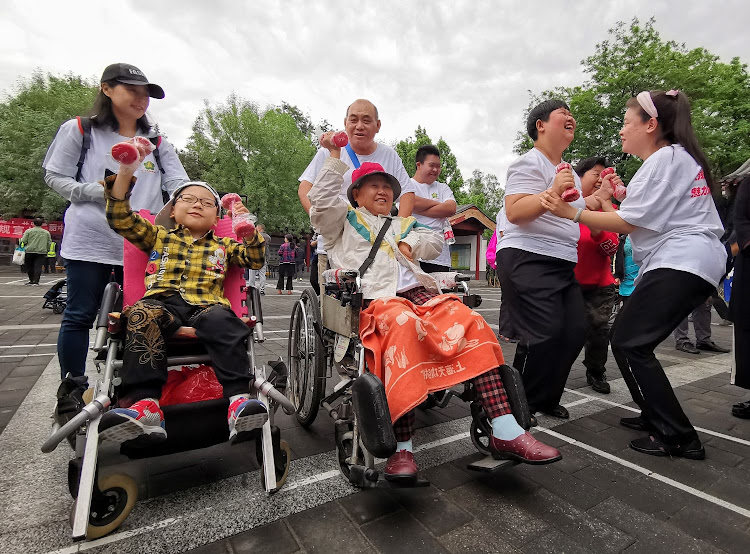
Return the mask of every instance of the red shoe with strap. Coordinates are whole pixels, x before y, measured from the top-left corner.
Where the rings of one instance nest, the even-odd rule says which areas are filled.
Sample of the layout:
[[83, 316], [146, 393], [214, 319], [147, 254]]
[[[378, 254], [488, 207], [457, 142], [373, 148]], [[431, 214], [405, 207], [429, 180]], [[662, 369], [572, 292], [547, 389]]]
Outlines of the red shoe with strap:
[[489, 445], [493, 458], [499, 460], [503, 459], [514, 460], [524, 463], [538, 465], [552, 463], [562, 459], [562, 455], [556, 448], [546, 445], [532, 436], [528, 431], [513, 440], [509, 441], [503, 441], [492, 436]]
[[385, 467], [384, 473], [386, 480], [391, 481], [408, 482], [417, 480], [418, 470], [412, 452], [405, 450], [401, 450], [390, 456]]

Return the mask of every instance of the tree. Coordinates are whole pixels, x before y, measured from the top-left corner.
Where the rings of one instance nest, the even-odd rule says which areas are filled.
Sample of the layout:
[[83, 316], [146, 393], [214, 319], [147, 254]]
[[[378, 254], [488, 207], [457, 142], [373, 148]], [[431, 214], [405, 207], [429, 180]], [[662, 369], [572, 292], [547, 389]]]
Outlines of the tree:
[[98, 85], [71, 74], [59, 77], [37, 71], [27, 80], [20, 80], [13, 93], [0, 104], [0, 173], [0, 216], [5, 217], [17, 216], [27, 212], [47, 218], [58, 218], [65, 208], [65, 200], [44, 184], [44, 173], [41, 166], [47, 150], [61, 124], [76, 115], [84, 114], [89, 110], [98, 91]]
[[447, 184], [451, 189], [455, 195], [459, 193], [464, 183], [460, 170], [458, 166], [456, 157], [442, 137], [435, 144], [430, 138], [426, 130], [419, 125], [415, 131], [414, 138], [410, 137], [400, 141], [393, 146], [400, 157], [409, 175], [413, 177], [416, 170], [415, 159], [418, 148], [428, 144], [434, 144], [440, 152], [442, 169], [439, 180]]
[[479, 208], [493, 219], [502, 206], [504, 195], [504, 191], [497, 178], [494, 174], [486, 174], [479, 170], [474, 170], [471, 178], [467, 179], [465, 183], [464, 190], [460, 191], [456, 198], [458, 204], [473, 204]]
[[310, 228], [309, 219], [297, 197], [298, 178], [315, 154], [309, 121], [297, 108], [284, 103], [282, 107], [262, 110], [255, 104], [231, 94], [224, 105], [212, 106], [207, 103], [193, 124], [193, 131], [185, 150], [181, 152], [181, 159], [187, 163], [186, 169], [191, 178], [199, 176], [223, 192], [237, 192], [247, 195], [249, 208], [270, 231], [304, 231]]
[[[652, 18], [643, 26], [636, 17], [628, 26], [621, 22], [609, 30], [610, 39], [596, 45], [595, 53], [581, 62], [590, 79], [578, 87], [556, 89], [533, 95], [526, 113], [541, 100], [553, 97], [566, 99], [578, 123], [575, 139], [565, 156], [575, 161], [592, 155], [605, 155], [628, 180], [642, 164], [639, 160], [622, 153], [618, 133], [622, 125], [625, 102], [643, 90], [679, 89], [691, 99], [693, 126], [710, 163], [713, 176], [726, 175], [750, 157], [750, 77], [745, 66], [737, 57], [726, 63], [703, 48], [688, 50], [684, 44], [662, 40]], [[514, 150], [520, 154], [531, 147], [531, 140], [523, 133], [519, 133]]]

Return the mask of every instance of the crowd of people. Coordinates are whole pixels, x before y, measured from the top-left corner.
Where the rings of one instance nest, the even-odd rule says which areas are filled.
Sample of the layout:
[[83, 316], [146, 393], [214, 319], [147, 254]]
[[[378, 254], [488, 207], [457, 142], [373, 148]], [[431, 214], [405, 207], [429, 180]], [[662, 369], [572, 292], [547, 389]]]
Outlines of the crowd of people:
[[[710, 311], [717, 289], [734, 260], [734, 288], [726, 316], [734, 321], [735, 347], [733, 381], [750, 389], [750, 319], [747, 258], [750, 254], [748, 182], [730, 188], [732, 206], [723, 223], [713, 199], [715, 180], [691, 125], [689, 102], [684, 92], [644, 91], [627, 101], [621, 136], [623, 152], [644, 161], [627, 185], [595, 152], [572, 168], [560, 164], [576, 133], [576, 119], [564, 100], [546, 100], [529, 111], [526, 130], [535, 146], [509, 166], [504, 205], [497, 218], [496, 263], [503, 298], [499, 323], [501, 339], [517, 342], [513, 364], [521, 373], [530, 411], [568, 419], [561, 399], [572, 365], [583, 349], [587, 381], [598, 393], [610, 393], [606, 364], [609, 348], [641, 415], [620, 422], [645, 434], [630, 445], [641, 453], [702, 459], [706, 454], [653, 350], [673, 332], [680, 351], [727, 351], [710, 340]], [[102, 420], [102, 435], [112, 440], [149, 443], [166, 438], [158, 396], [165, 379], [164, 340], [186, 321], [216, 355], [217, 375], [230, 401], [229, 424], [233, 438], [262, 425], [264, 409], [249, 388], [246, 363], [234, 364], [229, 359], [247, 356], [238, 345], [248, 336], [221, 296], [225, 269], [231, 262], [249, 269], [249, 279], [264, 293], [271, 238], [262, 226], [241, 242], [213, 236], [212, 229], [221, 212], [218, 193], [208, 184], [190, 181], [171, 144], [157, 135], [145, 114], [151, 98], [164, 98], [164, 91], [134, 66], [116, 63], [105, 69], [91, 115], [63, 123], [44, 160], [45, 182], [70, 202], [61, 250], [67, 264], [68, 303], [57, 342], [62, 378], [83, 377], [89, 334], [106, 284], [113, 279], [122, 282], [123, 236], [146, 252], [156, 268], [146, 273], [147, 296], [134, 307], [143, 316], [128, 323], [127, 343], [133, 351], [123, 363], [124, 400]], [[499, 342], [479, 314], [441, 292], [433, 274], [450, 270], [449, 219], [458, 209], [450, 188], [439, 180], [442, 154], [433, 144], [418, 148], [411, 178], [394, 148], [375, 140], [382, 124], [375, 104], [362, 98], [347, 106], [344, 127], [349, 145], [336, 147], [329, 132], [321, 137], [321, 147], [299, 178], [298, 194], [314, 228], [311, 282], [318, 293], [329, 268], [360, 268], [365, 301], [362, 338], [368, 349], [368, 365], [385, 383], [399, 448], [386, 465], [386, 477], [397, 480], [416, 476], [412, 442], [415, 408], [429, 393], [472, 379], [492, 428], [489, 447], [495, 457], [545, 464], [560, 459], [560, 453], [523, 430], [512, 416], [497, 369], [504, 362]], [[292, 281], [304, 266], [307, 251], [288, 234], [279, 248], [277, 294], [292, 294]], [[108, 155], [113, 145], [136, 136], [146, 137], [156, 148], [139, 151], [138, 163], [125, 167]], [[463, 368], [446, 378], [415, 370], [405, 381], [395, 377], [421, 361]], [[413, 342], [399, 346], [410, 333], [392, 331], [393, 322], [413, 321]], [[697, 345], [687, 340], [687, 319], [692, 312]], [[141, 208], [159, 214], [153, 225], [136, 214]], [[750, 417], [750, 404], [744, 402], [732, 411], [739, 417]], [[626, 186], [627, 196], [617, 204], [614, 191]], [[394, 382], [411, 382], [408, 391]], [[239, 202], [232, 210], [247, 211]]]

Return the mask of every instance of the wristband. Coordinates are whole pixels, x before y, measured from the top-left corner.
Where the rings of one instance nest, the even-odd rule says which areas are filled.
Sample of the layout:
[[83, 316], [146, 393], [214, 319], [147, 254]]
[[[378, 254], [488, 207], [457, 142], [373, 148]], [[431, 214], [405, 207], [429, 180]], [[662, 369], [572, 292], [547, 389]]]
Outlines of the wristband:
[[574, 215], [573, 221], [574, 223], [578, 223], [582, 214], [584, 210], [583, 208], [578, 208], [578, 209], [575, 216]]

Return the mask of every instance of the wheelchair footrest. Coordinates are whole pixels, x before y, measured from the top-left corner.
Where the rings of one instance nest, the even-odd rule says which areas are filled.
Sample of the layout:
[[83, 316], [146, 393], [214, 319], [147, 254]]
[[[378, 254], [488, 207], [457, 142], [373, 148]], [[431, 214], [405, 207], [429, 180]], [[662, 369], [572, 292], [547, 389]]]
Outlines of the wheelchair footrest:
[[513, 460], [497, 460], [490, 456], [486, 456], [476, 461], [472, 462], [467, 465], [467, 469], [479, 472], [491, 473], [518, 464], [518, 462]]

